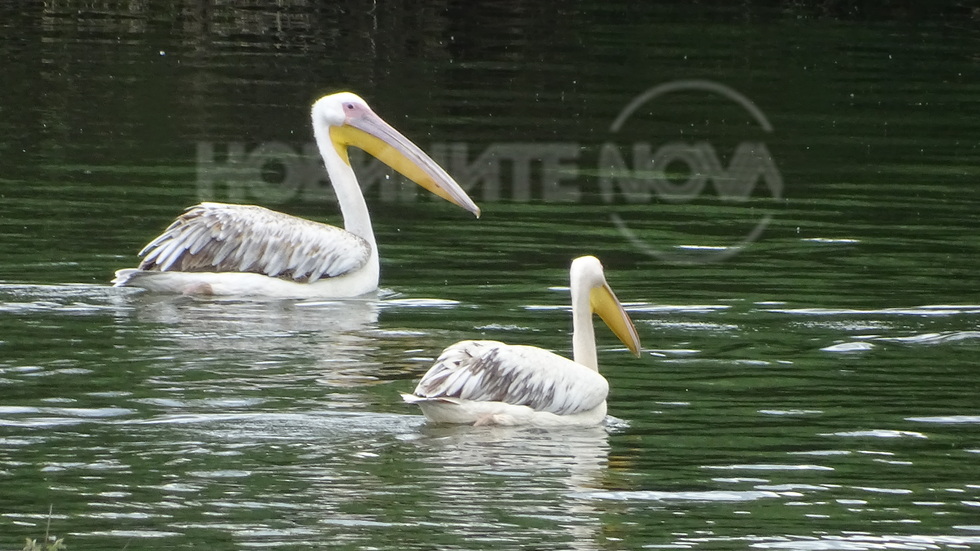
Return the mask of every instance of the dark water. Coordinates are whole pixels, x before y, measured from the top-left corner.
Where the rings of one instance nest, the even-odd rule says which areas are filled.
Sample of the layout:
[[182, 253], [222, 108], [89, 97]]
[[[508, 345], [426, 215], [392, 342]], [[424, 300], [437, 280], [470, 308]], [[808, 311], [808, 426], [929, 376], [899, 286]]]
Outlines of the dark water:
[[[980, 388], [975, 367], [980, 345], [980, 188], [980, 26], [967, 5], [745, 3], [735, 6], [584, 4], [558, 9], [517, 2], [383, 5], [279, 3], [274, 8], [232, 3], [51, 2], [0, 7], [0, 375], [0, 549], [17, 549], [49, 528], [73, 549], [411, 548], [482, 549], [980, 549]], [[319, 220], [337, 222], [327, 185], [309, 154], [308, 108], [316, 97], [342, 88], [362, 94], [382, 116], [443, 161], [485, 211], [480, 220], [374, 171], [369, 159], [359, 160], [381, 250], [383, 289], [377, 298], [345, 301], [226, 300], [152, 296], [107, 287], [113, 269], [135, 265], [135, 252], [185, 207], [205, 198], [256, 203]], [[578, 254], [596, 254], [637, 324], [646, 353], [635, 360], [600, 328], [600, 363], [612, 387], [609, 426], [588, 430], [437, 428], [399, 401], [445, 345], [473, 335], [570, 352], [566, 267]], [[675, 88], [641, 103], [615, 126], [635, 97], [668, 83]]]

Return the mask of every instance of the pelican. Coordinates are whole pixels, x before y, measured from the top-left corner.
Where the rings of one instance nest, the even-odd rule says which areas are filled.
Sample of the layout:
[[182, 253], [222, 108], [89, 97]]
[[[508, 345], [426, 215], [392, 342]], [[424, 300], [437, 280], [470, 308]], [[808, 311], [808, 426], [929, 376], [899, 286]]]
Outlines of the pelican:
[[363, 99], [352, 93], [344, 92], [323, 97], [314, 103], [311, 112], [314, 137], [337, 198], [344, 221], [344, 229], [294, 217], [256, 206], [204, 202], [189, 209], [139, 252], [142, 260], [138, 268], [117, 270], [113, 285], [139, 287], [153, 291], [192, 294], [237, 295], [260, 295], [276, 297], [353, 297], [377, 290], [379, 275], [379, 257], [368, 209], [348, 158], [348, 146], [360, 147], [427, 190], [479, 216], [480, 210], [462, 188], [429, 156], [373, 112]]
[[572, 261], [570, 273], [573, 331], [573, 361], [537, 347], [521, 345], [511, 345], [496, 341], [461, 341], [445, 349], [411, 394], [401, 394], [405, 402], [418, 404], [430, 422], [483, 425], [584, 426], [597, 425], [605, 419], [608, 382], [599, 374], [592, 314], [596, 312], [634, 355], [639, 356], [640, 342], [634, 325], [606, 281], [601, 263], [594, 256], [583, 256]]

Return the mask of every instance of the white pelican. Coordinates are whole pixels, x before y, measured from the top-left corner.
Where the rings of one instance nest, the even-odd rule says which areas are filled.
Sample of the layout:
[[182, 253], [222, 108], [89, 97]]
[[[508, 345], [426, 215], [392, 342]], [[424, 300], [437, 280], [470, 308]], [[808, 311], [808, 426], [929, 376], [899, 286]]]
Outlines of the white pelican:
[[601, 263], [594, 256], [583, 256], [572, 261], [570, 276], [573, 328], [573, 361], [534, 346], [511, 345], [495, 341], [461, 341], [445, 349], [430, 370], [422, 377], [413, 394], [402, 394], [404, 401], [418, 404], [428, 420], [437, 423], [557, 426], [600, 424], [606, 416], [606, 398], [609, 389], [607, 381], [599, 374], [592, 314], [597, 313], [630, 351], [639, 357], [640, 343], [634, 325], [605, 280]]
[[359, 147], [431, 192], [479, 216], [480, 211], [462, 188], [430, 157], [372, 111], [362, 98], [346, 91], [321, 98], [312, 106], [312, 122], [315, 139], [338, 200], [344, 221], [344, 229], [309, 221], [256, 206], [204, 203], [191, 207], [139, 253], [143, 258], [138, 269], [118, 270], [113, 285], [139, 287], [161, 292], [225, 295], [261, 295], [277, 297], [351, 297], [377, 290], [379, 275], [379, 257], [367, 206], [348, 159], [347, 146]]

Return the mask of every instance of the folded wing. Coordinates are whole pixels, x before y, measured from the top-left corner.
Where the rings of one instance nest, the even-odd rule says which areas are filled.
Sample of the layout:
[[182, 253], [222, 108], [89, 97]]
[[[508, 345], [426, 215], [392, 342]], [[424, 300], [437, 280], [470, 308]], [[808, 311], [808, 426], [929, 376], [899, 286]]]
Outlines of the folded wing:
[[153, 271], [210, 272], [247, 272], [311, 283], [323, 278], [339, 276], [357, 270], [366, 264], [370, 256], [370, 246], [367, 241], [342, 229], [287, 215], [256, 206], [223, 204], [205, 202], [190, 208], [170, 225], [166, 231], [143, 248], [140, 269]]
[[446, 349], [416, 387], [415, 396], [434, 399], [447, 398], [477, 401], [493, 401], [527, 406], [537, 411], [547, 411], [561, 416], [590, 410], [600, 405], [608, 395], [608, 383], [600, 374], [582, 365], [542, 349], [528, 346], [509, 345], [495, 341], [463, 341]]

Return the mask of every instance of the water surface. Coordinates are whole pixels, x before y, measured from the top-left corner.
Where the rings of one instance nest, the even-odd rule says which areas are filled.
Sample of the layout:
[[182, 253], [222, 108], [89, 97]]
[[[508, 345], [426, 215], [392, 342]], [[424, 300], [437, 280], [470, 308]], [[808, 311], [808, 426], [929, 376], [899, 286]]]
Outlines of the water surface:
[[[838, 10], [807, 7], [581, 4], [558, 13], [507, 1], [480, 8], [441, 3], [371, 9], [290, 5], [277, 10], [233, 5], [111, 3], [97, 9], [68, 2], [2, 9], [0, 53], [6, 59], [0, 126], [0, 549], [15, 549], [49, 529], [75, 549], [301, 548], [592, 549], [956, 549], [980, 547], [980, 489], [976, 358], [980, 348], [978, 209], [977, 36], [972, 13], [955, 8]], [[162, 297], [107, 286], [113, 270], [136, 264], [135, 253], [185, 207], [205, 199], [246, 201], [323, 221], [339, 221], [322, 176], [283, 185], [289, 166], [269, 162], [208, 190], [209, 166], [227, 167], [228, 152], [280, 145], [308, 160], [310, 101], [338, 88], [358, 91], [385, 118], [443, 161], [484, 209], [480, 220], [359, 166], [381, 247], [383, 290], [358, 300], [290, 301]], [[636, 360], [603, 328], [599, 328], [600, 364], [612, 387], [607, 425], [583, 431], [431, 426], [400, 400], [445, 346], [464, 338], [490, 338], [571, 353], [566, 269], [572, 257], [596, 253], [636, 324], [646, 350]], [[603, 146], [614, 145], [632, 170], [634, 144], [710, 143], [727, 168], [740, 142], [764, 143], [782, 179], [779, 194], [761, 184], [740, 201], [724, 201], [710, 185], [688, 199], [629, 195], [601, 164]], [[729, 98], [687, 90], [645, 105], [616, 133], [609, 127], [630, 101], [655, 85], [696, 79], [720, 83], [752, 100], [772, 125], [769, 133]], [[765, 218], [763, 232], [718, 262], [703, 262], [740, 242]], [[667, 169], [679, 187], [688, 175], [677, 163]], [[612, 215], [629, 224], [634, 241], [617, 228]]]

